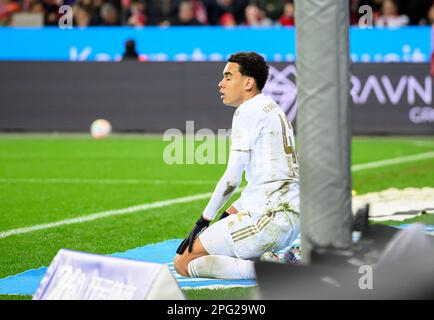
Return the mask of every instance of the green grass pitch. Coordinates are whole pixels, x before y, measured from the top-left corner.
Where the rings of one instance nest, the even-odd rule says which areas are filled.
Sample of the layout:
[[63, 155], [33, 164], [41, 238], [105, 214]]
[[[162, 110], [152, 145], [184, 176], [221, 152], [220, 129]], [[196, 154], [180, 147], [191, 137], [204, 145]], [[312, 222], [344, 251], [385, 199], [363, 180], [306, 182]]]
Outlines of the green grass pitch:
[[[116, 135], [104, 140], [94, 140], [86, 135], [22, 135], [2, 134], [0, 138], [0, 232], [57, 221], [102, 211], [125, 208], [130, 206], [211, 192], [225, 169], [225, 165], [217, 164], [167, 165], [163, 160], [163, 151], [169, 143], [158, 136], [132, 135]], [[140, 212], [104, 218], [84, 223], [68, 225], [0, 238], [0, 278], [42, 266], [48, 266], [60, 247], [102, 254], [125, 251], [140, 246], [175, 238], [183, 238], [189, 231], [207, 203], [207, 199], [181, 204], [177, 204]], [[353, 172], [353, 188], [359, 194], [393, 188], [434, 186], [434, 158], [427, 159]], [[434, 139], [426, 137], [408, 138], [373, 138], [355, 137], [352, 146], [352, 165], [430, 152], [434, 150]], [[250, 297], [255, 288], [236, 288], [220, 290], [184, 290], [188, 299], [242, 299]], [[0, 296], [0, 299], [21, 298], [28, 300], [29, 296]], [[424, 223], [434, 224], [431, 218]]]

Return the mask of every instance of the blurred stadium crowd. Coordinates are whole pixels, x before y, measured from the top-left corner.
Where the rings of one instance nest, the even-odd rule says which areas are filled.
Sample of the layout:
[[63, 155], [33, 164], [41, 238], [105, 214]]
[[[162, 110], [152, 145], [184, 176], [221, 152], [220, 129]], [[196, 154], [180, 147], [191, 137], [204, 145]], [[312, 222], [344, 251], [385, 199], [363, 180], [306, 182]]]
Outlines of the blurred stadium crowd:
[[[0, 0], [0, 26], [10, 26], [19, 25], [21, 20], [13, 18], [22, 15], [39, 17], [41, 19], [31, 20], [37, 25], [54, 26], [58, 25], [59, 18], [63, 13], [59, 13], [59, 8], [63, 5], [70, 5], [73, 9], [73, 15], [74, 25], [82, 27], [93, 26], [120, 26], [124, 25], [137, 27], [146, 26], [189, 26], [212, 25], [232, 26], [236, 25], [255, 26], [268, 26], [275, 25], [290, 26], [295, 25], [293, 0]], [[434, 25], [434, 0], [349, 0], [351, 10], [351, 25], [357, 25], [362, 14], [358, 12], [361, 6], [368, 5], [373, 9], [373, 25], [384, 26]]]

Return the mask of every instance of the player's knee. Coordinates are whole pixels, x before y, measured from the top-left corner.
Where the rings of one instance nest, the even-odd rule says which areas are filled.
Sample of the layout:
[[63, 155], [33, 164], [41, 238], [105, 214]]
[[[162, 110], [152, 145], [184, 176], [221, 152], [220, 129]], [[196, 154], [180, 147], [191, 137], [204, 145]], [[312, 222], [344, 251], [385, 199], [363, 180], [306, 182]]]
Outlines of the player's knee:
[[181, 255], [179, 255], [177, 254], [174, 259], [174, 268], [176, 272], [182, 276], [186, 277], [189, 276], [188, 271], [188, 261]]

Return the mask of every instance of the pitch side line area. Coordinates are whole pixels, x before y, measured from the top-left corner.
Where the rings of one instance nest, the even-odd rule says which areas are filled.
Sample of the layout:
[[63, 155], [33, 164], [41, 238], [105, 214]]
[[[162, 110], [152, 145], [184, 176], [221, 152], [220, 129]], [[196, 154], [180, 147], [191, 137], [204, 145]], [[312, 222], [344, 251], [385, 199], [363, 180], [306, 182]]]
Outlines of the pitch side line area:
[[[128, 214], [151, 209], [158, 208], [201, 200], [211, 197], [212, 192], [197, 194], [195, 195], [148, 203], [138, 205], [120, 209], [104, 211], [96, 213], [81, 216], [74, 218], [62, 220], [55, 222], [14, 229], [0, 232], [0, 239], [15, 235], [24, 234], [40, 230], [44, 230], [61, 226], [86, 222], [113, 216]], [[424, 153], [396, 158], [388, 159], [355, 165], [352, 166], [352, 172], [354, 172], [393, 165], [405, 163], [434, 158], [434, 152], [427, 152], [429, 153]], [[241, 187], [235, 192], [242, 192]]]
[[0, 183], [24, 183], [47, 184], [124, 184], [129, 185], [152, 184], [164, 184], [193, 185], [205, 185], [214, 184], [217, 182], [214, 180], [152, 180], [130, 179], [85, 179], [63, 178], [0, 178]]
[[122, 215], [157, 208], [178, 204], [187, 203], [208, 198], [212, 196], [212, 192], [195, 195], [160, 201], [138, 205], [120, 209], [104, 211], [96, 213], [80, 216], [75, 218], [67, 219], [55, 222], [37, 225], [0, 232], [0, 239], [14, 235], [23, 234], [39, 230], [43, 230], [56, 227], [73, 224], [81, 223], [118, 215]]
[[[216, 184], [217, 180], [163, 180], [141, 179], [94, 179], [60, 178], [0, 178], [0, 183], [24, 183], [47, 184], [124, 184], [129, 185], [152, 184], [164, 184], [193, 185], [208, 185]], [[363, 164], [353, 165], [351, 170], [354, 172], [391, 165], [427, 159], [434, 158], [434, 152], [428, 152], [419, 154], [377, 161]]]
[[376, 161], [363, 164], [353, 165], [351, 169], [353, 173], [354, 172], [369, 169], [399, 164], [434, 158], [434, 152], [426, 152], [428, 153], [424, 153], [406, 156], [401, 157]]

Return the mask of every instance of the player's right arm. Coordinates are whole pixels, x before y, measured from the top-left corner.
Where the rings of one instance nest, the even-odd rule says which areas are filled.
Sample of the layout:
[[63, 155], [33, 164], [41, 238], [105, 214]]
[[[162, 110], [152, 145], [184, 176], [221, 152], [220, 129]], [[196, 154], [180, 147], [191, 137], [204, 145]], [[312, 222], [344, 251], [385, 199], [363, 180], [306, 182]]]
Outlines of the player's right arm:
[[237, 110], [234, 115], [232, 126], [231, 141], [232, 141], [228, 164], [225, 172], [217, 184], [209, 202], [187, 238], [181, 244], [177, 250], [177, 254], [183, 254], [188, 245], [190, 253], [195, 238], [204, 230], [215, 217], [219, 211], [231, 197], [241, 182], [244, 170], [248, 163], [250, 158], [252, 130], [256, 126], [257, 118], [250, 114], [250, 109], [241, 113], [241, 110]]
[[238, 210], [235, 204], [235, 203], [233, 204], [225, 211], [229, 214], [234, 214], [238, 213]]
[[218, 183], [210, 200], [202, 215], [205, 219], [212, 220], [231, 197], [241, 182], [243, 173], [245, 168], [249, 162], [252, 148], [252, 138], [254, 129], [258, 120], [258, 117], [256, 113], [252, 112], [252, 109], [246, 108], [248, 109], [239, 109], [235, 112], [232, 124], [231, 143], [231, 150], [229, 155], [228, 164], [225, 172]]
[[183, 254], [186, 248], [191, 252], [194, 240], [202, 231], [208, 227], [210, 222], [214, 219], [220, 209], [222, 208], [232, 195], [241, 182], [244, 169], [248, 162], [249, 158], [249, 153], [240, 151], [231, 151], [229, 158], [227, 169], [218, 183], [208, 204], [187, 238], [184, 239], [177, 250], [177, 254]]
[[233, 203], [225, 212], [223, 212], [219, 218], [219, 220], [223, 219], [227, 217], [232, 214], [237, 214], [238, 212], [238, 211], [234, 205]]
[[[202, 216], [208, 220], [213, 220], [219, 211], [231, 197], [241, 182], [244, 169], [249, 160], [249, 152], [232, 150], [230, 154], [227, 169], [219, 181], [208, 204], [203, 212]], [[234, 207], [233, 210], [237, 211]]]

